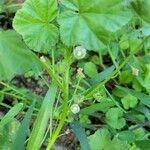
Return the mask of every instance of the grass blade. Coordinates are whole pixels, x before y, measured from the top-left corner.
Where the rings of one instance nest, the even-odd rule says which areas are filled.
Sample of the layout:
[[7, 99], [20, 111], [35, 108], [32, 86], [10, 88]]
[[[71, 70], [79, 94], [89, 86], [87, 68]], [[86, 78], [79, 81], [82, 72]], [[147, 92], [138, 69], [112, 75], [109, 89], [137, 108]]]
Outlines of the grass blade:
[[33, 129], [27, 146], [27, 150], [39, 150], [47, 127], [48, 122], [50, 115], [50, 111], [51, 113], [50, 107], [53, 105], [55, 98], [57, 90], [55, 86], [53, 85], [52, 84], [49, 88], [49, 89], [45, 97], [42, 105], [38, 114], [36, 121], [35, 121]]
[[29, 128], [29, 124], [31, 119], [34, 108], [35, 102], [30, 107], [27, 112], [23, 120], [21, 125], [18, 130], [16, 134], [15, 140], [13, 146], [13, 150], [17, 150], [15, 149], [21, 150], [25, 150], [25, 141], [27, 136], [27, 132]]
[[103, 71], [95, 76], [89, 80], [89, 82], [92, 86], [96, 86], [97, 85], [106, 78], [114, 71], [115, 67], [113, 66], [112, 66], [108, 68]]
[[107, 111], [110, 107], [114, 106], [116, 104], [114, 102], [110, 102], [106, 101], [107, 102], [103, 102], [96, 104], [94, 104], [88, 107], [84, 108], [80, 111], [80, 113], [85, 115], [89, 115], [97, 111], [102, 111], [103, 112]]
[[19, 103], [17, 104], [9, 110], [7, 114], [4, 116], [0, 122], [0, 128], [1, 128], [8, 123], [21, 111], [23, 107], [23, 103]]
[[83, 150], [90, 150], [90, 147], [86, 136], [85, 132], [79, 123], [80, 122], [73, 122], [72, 124], [71, 122], [71, 127], [73, 130], [76, 136], [80, 142], [81, 148]]

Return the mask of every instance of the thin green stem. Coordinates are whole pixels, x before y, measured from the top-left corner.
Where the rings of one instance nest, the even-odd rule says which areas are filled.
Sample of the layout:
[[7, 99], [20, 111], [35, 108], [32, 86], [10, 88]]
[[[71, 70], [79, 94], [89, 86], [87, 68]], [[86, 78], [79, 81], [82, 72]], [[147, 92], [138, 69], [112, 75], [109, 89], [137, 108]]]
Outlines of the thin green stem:
[[57, 139], [62, 128], [65, 122], [66, 118], [67, 117], [69, 108], [68, 107], [68, 103], [69, 87], [69, 74], [70, 66], [68, 62], [67, 62], [68, 64], [66, 66], [66, 70], [64, 80], [64, 84], [63, 88], [64, 88], [63, 92], [64, 90], [63, 95], [64, 93], [63, 98], [64, 98], [63, 105], [63, 111], [60, 116], [60, 120], [55, 132], [54, 133], [52, 136], [52, 137], [49, 141], [47, 148], [47, 150], [50, 150]]
[[70, 105], [71, 104], [76, 94], [78, 89], [79, 89], [80, 85], [79, 87], [82, 77], [79, 77], [78, 81], [75, 87], [75, 89], [73, 93], [72, 97], [70, 101]]
[[29, 101], [28, 100], [22, 97], [15, 94], [10, 93], [6, 92], [0, 91], [1, 94], [3, 94], [11, 96], [17, 99], [23, 100], [25, 103]]
[[116, 70], [111, 73], [105, 80], [100, 83], [94, 88], [88, 92], [88, 89], [87, 92], [83, 95], [85, 95], [85, 98], [87, 98], [93, 95], [98, 89], [102, 87], [113, 77], [127, 64], [134, 55], [135, 54], [136, 54], [139, 49], [140, 49], [143, 44], [149, 37], [147, 37], [144, 39], [143, 40], [137, 47], [138, 48], [134, 48], [136, 49], [132, 51], [130, 55], [126, 58], [118, 68], [116, 68]]
[[126, 112], [120, 105], [113, 97], [106, 88], [105, 86], [104, 88], [106, 92], [110, 98], [115, 104], [118, 108], [120, 108], [125, 114]]

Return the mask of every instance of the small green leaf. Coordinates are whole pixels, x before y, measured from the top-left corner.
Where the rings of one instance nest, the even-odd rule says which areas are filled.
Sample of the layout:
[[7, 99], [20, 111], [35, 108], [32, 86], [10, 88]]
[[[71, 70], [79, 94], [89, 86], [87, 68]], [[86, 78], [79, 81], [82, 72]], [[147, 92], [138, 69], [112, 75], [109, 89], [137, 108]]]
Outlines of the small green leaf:
[[42, 145], [42, 140], [43, 140], [46, 129], [48, 124], [48, 119], [49, 121], [52, 106], [53, 106], [56, 95], [57, 90], [55, 86], [53, 85], [52, 84], [49, 88], [49, 89], [45, 97], [39, 112], [36, 120], [34, 124], [34, 125], [29, 141], [27, 146], [27, 150], [32, 150], [32, 149], [36, 150], [40, 149], [41, 143]]
[[91, 148], [91, 150], [102, 150], [106, 148], [107, 146], [108, 145], [109, 145], [111, 141], [110, 138], [110, 134], [108, 130], [104, 128], [105, 129], [100, 129], [96, 131], [93, 135], [91, 135], [88, 137], [90, 146]]
[[123, 113], [121, 109], [117, 108], [111, 108], [111, 110], [110, 108], [106, 114], [106, 121], [108, 124], [109, 125], [114, 128], [116, 129], [120, 129], [124, 127], [126, 123], [125, 119], [123, 117]]
[[149, 107], [150, 107], [150, 96], [139, 92], [135, 92], [137, 91], [131, 89], [125, 88], [118, 86], [116, 87], [120, 89], [121, 89], [121, 90], [134, 96], [138, 98], [141, 102], [142, 103]]
[[125, 70], [127, 71], [122, 71], [120, 77], [119, 75], [119, 80], [120, 84], [127, 84], [132, 82], [133, 80], [133, 76], [130, 70]]
[[96, 65], [95, 64], [91, 62], [87, 62], [86, 64], [85, 62], [84, 68], [84, 72], [87, 76], [91, 77], [95, 76], [98, 72], [97, 71]]
[[73, 130], [77, 138], [79, 139], [81, 147], [81, 150], [90, 150], [89, 144], [86, 136], [85, 132], [79, 123], [80, 122], [73, 122], [72, 124], [71, 122], [71, 127]]
[[4, 126], [12, 120], [13, 120], [14, 117], [21, 111], [23, 107], [23, 103], [19, 103], [17, 104], [9, 110], [5, 116], [4, 116], [0, 122], [0, 128], [4, 127]]
[[56, 44], [58, 40], [58, 31], [57, 27], [53, 24], [51, 23], [55, 18], [56, 17], [58, 12], [57, 7], [57, 1], [55, 0], [26, 0], [24, 3], [23, 7], [17, 12], [13, 22], [13, 26], [16, 31], [22, 35], [25, 42], [30, 48], [36, 51], [41, 52], [46, 52], [50, 50]]
[[131, 95], [132, 94], [127, 94], [126, 96], [121, 99], [121, 101], [123, 105], [123, 106], [125, 109], [134, 108], [136, 105], [138, 101], [138, 99], [136, 97]]
[[131, 131], [123, 131], [118, 134], [118, 139], [125, 141], [132, 142], [135, 140], [135, 136], [133, 132]]

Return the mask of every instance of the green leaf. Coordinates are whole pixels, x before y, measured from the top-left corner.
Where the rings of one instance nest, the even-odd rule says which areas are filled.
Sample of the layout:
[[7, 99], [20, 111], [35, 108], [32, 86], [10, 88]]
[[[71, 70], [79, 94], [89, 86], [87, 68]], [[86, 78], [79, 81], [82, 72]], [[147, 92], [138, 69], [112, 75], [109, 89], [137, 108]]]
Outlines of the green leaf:
[[114, 71], [115, 67], [113, 66], [110, 67], [99, 73], [95, 76], [89, 80], [89, 83], [93, 86], [95, 86], [101, 82], [105, 79]]
[[38, 62], [35, 57], [32, 53], [26, 46], [22, 41], [22, 40], [18, 34], [16, 34], [16, 32], [10, 30], [8, 31], [0, 31], [0, 80], [10, 80], [16, 75], [18, 75], [26, 73], [28, 71], [32, 70], [36, 73], [39, 73], [40, 69], [41, 71], [41, 66]]
[[131, 95], [132, 94], [127, 94], [126, 96], [121, 99], [121, 101], [123, 105], [123, 106], [125, 109], [134, 108], [136, 105], [138, 101], [138, 99], [136, 97]]
[[9, 110], [5, 116], [4, 116], [0, 122], [0, 128], [2, 128], [8, 123], [21, 111], [23, 107], [23, 103], [19, 103], [17, 104]]
[[123, 131], [118, 134], [118, 139], [125, 141], [132, 142], [135, 140], [135, 136], [133, 132], [131, 131]]
[[111, 149], [116, 150], [127, 150], [128, 149], [128, 145], [126, 141], [122, 141], [117, 138], [114, 138], [109, 145], [108, 144], [106, 150], [113, 150]]
[[126, 123], [124, 118], [123, 117], [123, 113], [121, 109], [117, 108], [111, 108], [111, 110], [110, 108], [106, 114], [106, 121], [108, 124], [109, 125], [114, 128], [116, 129], [120, 129], [124, 127]]
[[24, 3], [23, 7], [17, 12], [13, 22], [13, 26], [17, 32], [21, 34], [26, 44], [32, 49], [39, 52], [46, 52], [50, 50], [56, 44], [58, 40], [58, 31], [57, 27], [53, 24], [51, 23], [55, 18], [56, 17], [58, 12], [57, 7], [57, 1], [55, 0], [26, 0]]
[[93, 135], [91, 135], [88, 137], [90, 146], [91, 148], [91, 150], [101, 150], [105, 149], [110, 142], [111, 142], [110, 138], [110, 134], [108, 130], [104, 128], [105, 129], [100, 129], [96, 131]]
[[107, 101], [102, 102], [97, 104], [94, 104], [88, 107], [81, 109], [80, 113], [85, 115], [89, 115], [95, 112], [100, 111], [105, 112], [106, 111], [111, 107], [115, 105], [113, 102]]
[[48, 121], [50, 117], [50, 112], [53, 110], [51, 110], [53, 106], [56, 95], [57, 90], [55, 86], [53, 85], [52, 84], [49, 88], [49, 89], [45, 97], [39, 112], [36, 120], [34, 124], [34, 125], [29, 141], [27, 146], [27, 150], [32, 150], [32, 149], [36, 150], [40, 149], [41, 143], [42, 145], [42, 141], [44, 137], [44, 136], [48, 123]]
[[136, 146], [140, 148], [142, 150], [149, 150], [150, 148], [150, 140], [140, 140], [142, 141], [137, 141], [135, 142]]
[[81, 147], [82, 150], [90, 150], [89, 144], [86, 136], [85, 132], [79, 123], [80, 122], [73, 122], [72, 124], [71, 122], [71, 127], [73, 130], [77, 138], [79, 139]]
[[63, 13], [59, 16], [58, 21], [60, 25], [60, 32], [62, 41], [68, 46], [81, 45], [90, 50], [95, 50], [99, 51], [100, 49], [105, 48], [109, 41], [111, 36], [111, 33], [115, 32], [119, 30], [130, 21], [131, 15], [129, 15], [129, 11], [126, 10], [125, 2], [121, 0], [93, 0], [91, 5], [91, 0], [63, 0], [62, 3], [66, 8]]
[[27, 133], [29, 129], [30, 122], [32, 115], [33, 110], [35, 103], [33, 103], [32, 107], [31, 105], [25, 116], [22, 122], [22, 123], [19, 128], [16, 134], [13, 146], [13, 150], [17, 150], [15, 149], [21, 150], [25, 150], [25, 142], [27, 137]]
[[139, 92], [135, 92], [137, 91], [131, 89], [125, 88], [118, 86], [116, 87], [120, 89], [121, 89], [121, 90], [134, 96], [138, 98], [141, 102], [142, 103], [149, 107], [150, 107], [150, 96]]
[[95, 76], [98, 72], [97, 71], [96, 65], [95, 64], [91, 62], [87, 62], [86, 64], [85, 62], [84, 68], [84, 72], [87, 76], [91, 77]]
[[150, 8], [149, 10], [150, 6], [150, 1], [148, 0], [132, 0], [131, 3], [131, 5], [133, 9], [141, 19], [143, 21], [143, 25], [142, 30], [144, 35], [146, 36], [150, 35]]
[[146, 108], [148, 107], [142, 106], [140, 106], [136, 108], [136, 110], [144, 114], [146, 116], [144, 117], [148, 117], [147, 118], [150, 122], [150, 109]]
[[125, 84], [131, 83], [133, 80], [133, 76], [130, 70], [124, 70], [126, 71], [122, 71], [120, 77], [119, 75], [119, 80], [120, 84], [124, 83]]
[[2, 128], [0, 128], [0, 150], [12, 150], [12, 148], [15, 138], [16, 133], [20, 125], [19, 121], [15, 119], [12, 120]]

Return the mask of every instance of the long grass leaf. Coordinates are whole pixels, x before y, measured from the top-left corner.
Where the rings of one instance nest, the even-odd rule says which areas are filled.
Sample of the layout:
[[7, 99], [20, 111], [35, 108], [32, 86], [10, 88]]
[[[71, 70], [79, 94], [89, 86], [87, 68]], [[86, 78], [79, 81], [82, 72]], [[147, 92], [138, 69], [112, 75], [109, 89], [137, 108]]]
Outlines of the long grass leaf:
[[29, 141], [27, 146], [27, 150], [39, 150], [47, 127], [48, 122], [50, 115], [50, 111], [51, 113], [50, 107], [53, 105], [55, 98], [57, 90], [55, 86], [53, 85], [52, 84], [49, 88], [49, 89], [45, 97], [39, 112], [36, 120], [34, 124], [34, 125]]

